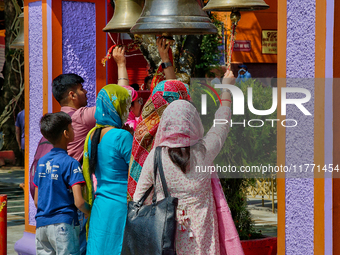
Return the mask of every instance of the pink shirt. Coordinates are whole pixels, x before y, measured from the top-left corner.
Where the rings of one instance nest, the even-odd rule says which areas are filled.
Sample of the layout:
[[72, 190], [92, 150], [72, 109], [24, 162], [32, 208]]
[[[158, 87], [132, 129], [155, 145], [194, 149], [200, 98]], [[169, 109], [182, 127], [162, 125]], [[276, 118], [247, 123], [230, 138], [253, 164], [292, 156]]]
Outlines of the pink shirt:
[[62, 109], [60, 110], [70, 115], [72, 119], [72, 124], [74, 131], [74, 141], [68, 144], [68, 154], [72, 157], [79, 161], [82, 159], [83, 155], [85, 139], [89, 131], [95, 126], [96, 122], [94, 116], [96, 107], [83, 107], [76, 109], [71, 107], [65, 106], [60, 108]]

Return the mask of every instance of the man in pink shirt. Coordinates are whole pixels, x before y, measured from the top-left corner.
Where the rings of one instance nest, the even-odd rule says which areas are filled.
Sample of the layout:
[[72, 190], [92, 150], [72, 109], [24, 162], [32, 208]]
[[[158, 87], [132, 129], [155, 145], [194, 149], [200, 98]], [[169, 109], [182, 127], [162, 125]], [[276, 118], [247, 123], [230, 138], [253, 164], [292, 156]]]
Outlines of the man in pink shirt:
[[72, 119], [72, 124], [75, 134], [74, 141], [68, 144], [68, 154], [75, 159], [81, 163], [82, 163], [84, 144], [87, 133], [95, 126], [96, 122], [94, 116], [96, 107], [86, 107], [87, 103], [87, 91], [83, 87], [82, 83], [84, 82], [83, 78], [75, 74], [61, 74], [53, 80], [52, 87], [53, 96], [54, 96], [61, 106], [61, 111], [62, 111], [70, 115]]
[[[70, 73], [72, 74], [61, 74], [53, 80], [52, 87], [52, 93], [61, 106], [61, 111], [69, 114], [72, 119], [72, 125], [74, 132], [74, 141], [69, 143], [67, 148], [69, 156], [71, 156], [82, 164], [83, 155], [85, 139], [89, 131], [95, 126], [96, 122], [94, 116], [96, 107], [86, 107], [87, 103], [87, 92], [83, 87], [82, 83], [84, 82], [83, 78], [78, 75]], [[81, 212], [79, 210], [78, 213], [80, 224], [80, 233], [79, 238], [81, 255], [86, 254], [86, 232], [85, 228], [86, 220]]]
[[[75, 134], [74, 141], [68, 144], [68, 154], [81, 163], [83, 155], [84, 143], [87, 133], [94, 127], [96, 122], [94, 117], [95, 107], [86, 107], [87, 103], [87, 96], [86, 98], [87, 91], [83, 88], [82, 84], [84, 81], [81, 77], [75, 74], [62, 74], [53, 80], [52, 87], [52, 91], [55, 98], [61, 106], [61, 111], [62, 111], [70, 115], [72, 119], [72, 124]], [[43, 156], [50, 151], [53, 147], [43, 136], [39, 143], [35, 155], [30, 171], [33, 178], [39, 158]], [[30, 182], [30, 188], [31, 194], [34, 198], [34, 190]]]

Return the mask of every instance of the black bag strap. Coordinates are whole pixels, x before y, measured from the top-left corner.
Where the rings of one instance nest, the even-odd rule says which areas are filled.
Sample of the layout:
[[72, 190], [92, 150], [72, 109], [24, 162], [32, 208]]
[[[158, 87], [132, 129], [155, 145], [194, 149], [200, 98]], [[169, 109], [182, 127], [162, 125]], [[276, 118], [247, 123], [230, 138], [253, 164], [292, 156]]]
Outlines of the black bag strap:
[[151, 186], [140, 199], [137, 203], [137, 207], [141, 207], [142, 206], [144, 202], [147, 198], [151, 192], [153, 188], [153, 185], [151, 185]]
[[[165, 178], [163, 169], [162, 160], [162, 146], [161, 148], [160, 146], [155, 149], [154, 162], [154, 187], [156, 187], [157, 173], [157, 169], [159, 170], [160, 178], [163, 189], [164, 195], [165, 197], [169, 197], [169, 194]], [[153, 203], [156, 203], [157, 199], [156, 188], [155, 191], [153, 195], [153, 200], [152, 198]]]
[[[162, 157], [161, 153], [162, 147], [158, 147], [155, 149], [154, 162], [154, 185], [151, 186], [144, 194], [137, 203], [136, 205], [137, 207], [141, 207], [142, 206], [144, 202], [150, 194], [153, 188], [156, 187], [157, 169], [159, 169], [160, 177], [163, 188], [163, 190], [165, 197], [169, 197], [170, 196], [168, 190], [164, 174], [162, 163]], [[156, 188], [153, 195], [152, 203], [156, 203], [157, 199], [156, 192]]]

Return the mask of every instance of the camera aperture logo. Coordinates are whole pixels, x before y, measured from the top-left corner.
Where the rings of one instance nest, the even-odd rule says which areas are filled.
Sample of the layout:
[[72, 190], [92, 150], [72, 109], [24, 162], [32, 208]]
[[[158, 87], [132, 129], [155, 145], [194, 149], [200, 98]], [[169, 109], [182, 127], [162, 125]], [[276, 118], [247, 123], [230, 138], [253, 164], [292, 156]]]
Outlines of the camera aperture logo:
[[[305, 88], [281, 87], [281, 115], [286, 116], [287, 105], [295, 105], [304, 115], [309, 116], [313, 115], [302, 104], [309, 102], [311, 98], [311, 92]], [[277, 122], [283, 126], [289, 128], [295, 127], [299, 124], [296, 119], [264, 119], [266, 120], [258, 119], [252, 119], [248, 120], [244, 119], [243, 122], [234, 122], [231, 118], [230, 122], [230, 126], [237, 125], [247, 126], [256, 128], [263, 127], [266, 123], [274, 127], [274, 123]], [[244, 95], [241, 89], [234, 85], [220, 84], [215, 84], [215, 88], [228, 89], [231, 91], [233, 104], [233, 115], [244, 115], [244, 105], [245, 100]], [[272, 104], [269, 110], [260, 110], [254, 108], [253, 101], [253, 96], [252, 87], [247, 87], [247, 104], [249, 111], [255, 115], [262, 116], [270, 115], [276, 111], [278, 103], [278, 91], [276, 87], [272, 87]], [[216, 101], [211, 92], [206, 89], [203, 89], [206, 93], [201, 95], [201, 115], [207, 115], [207, 95], [208, 94], [213, 100], [216, 106], [217, 105]], [[302, 93], [306, 97], [295, 99], [287, 99], [287, 93]], [[229, 123], [227, 119], [214, 119], [213, 126]], [[222, 102], [216, 90], [211, 86], [203, 84], [208, 88], [216, 95], [221, 105]]]

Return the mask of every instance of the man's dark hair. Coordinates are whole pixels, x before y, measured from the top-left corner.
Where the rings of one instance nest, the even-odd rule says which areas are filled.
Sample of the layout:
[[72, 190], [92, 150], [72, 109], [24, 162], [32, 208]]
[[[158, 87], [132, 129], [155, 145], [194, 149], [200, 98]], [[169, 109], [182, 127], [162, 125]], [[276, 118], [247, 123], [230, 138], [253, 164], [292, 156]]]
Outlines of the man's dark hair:
[[83, 83], [84, 82], [83, 78], [76, 74], [71, 73], [69, 74], [62, 74], [55, 78], [52, 83], [52, 91], [53, 95], [58, 102], [61, 103], [61, 102], [67, 95], [69, 91], [73, 89], [78, 85]]
[[67, 113], [63, 112], [58, 112], [56, 113], [48, 113], [43, 116], [40, 121], [40, 129], [43, 136], [50, 142], [54, 145], [55, 144], [59, 141], [62, 136], [64, 130], [68, 130], [68, 125], [72, 123], [72, 119], [71, 118]]

